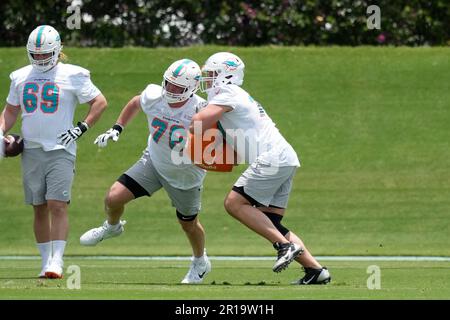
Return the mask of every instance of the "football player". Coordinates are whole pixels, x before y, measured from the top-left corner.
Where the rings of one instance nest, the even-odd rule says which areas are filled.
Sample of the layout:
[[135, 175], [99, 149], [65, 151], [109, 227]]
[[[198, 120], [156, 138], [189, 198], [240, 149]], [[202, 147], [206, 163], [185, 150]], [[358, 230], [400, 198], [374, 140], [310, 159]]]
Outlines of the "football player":
[[202, 185], [206, 172], [189, 161], [182, 161], [176, 163], [173, 156], [181, 152], [188, 136], [188, 129], [192, 118], [198, 109], [206, 105], [206, 101], [195, 94], [199, 87], [201, 71], [197, 63], [188, 59], [182, 59], [171, 64], [164, 74], [161, 86], [154, 84], [149, 84], [141, 94], [132, 98], [122, 110], [115, 124], [108, 130], [94, 141], [99, 147], [106, 147], [109, 140], [117, 141], [124, 128], [136, 115], [141, 109], [147, 116], [151, 135], [148, 140], [148, 145], [140, 159], [124, 173], [119, 178], [111, 187], [105, 199], [105, 206], [107, 219], [102, 226], [90, 230], [81, 236], [80, 241], [82, 245], [93, 246], [105, 239], [117, 236], [123, 232], [125, 221], [120, 220], [125, 206], [129, 201], [144, 196], [151, 196], [161, 188], [165, 189], [175, 209], [178, 220], [190, 242], [193, 252], [191, 267], [182, 281], [185, 284], [193, 284], [202, 282], [206, 274], [210, 272], [211, 265], [205, 251], [205, 233], [198, 217], [201, 206]]
[[[205, 131], [212, 127], [219, 121], [228, 141], [234, 143], [239, 158], [244, 160], [250, 165], [239, 178], [226, 198], [224, 204], [228, 213], [248, 227], [271, 242], [279, 254], [272, 270], [278, 272], [284, 269], [295, 259], [304, 267], [306, 275], [301, 279], [294, 282], [298, 284], [311, 284], [326, 283], [330, 281], [330, 276], [328, 270], [320, 265], [316, 259], [310, 254], [299, 237], [281, 223], [286, 210], [294, 176], [297, 169], [300, 165], [296, 152], [281, 134], [262, 106], [247, 92], [241, 88], [244, 76], [244, 62], [234, 54], [225, 52], [219, 52], [208, 58], [202, 69], [201, 89], [207, 93], [208, 105], [193, 117], [193, 121], [190, 128], [191, 132], [195, 132], [197, 126], [201, 126], [200, 130]], [[244, 141], [236, 143], [240, 139]]]
[[[70, 201], [76, 154], [76, 142], [99, 118], [107, 105], [107, 101], [100, 91], [91, 81], [89, 71], [78, 66], [63, 63], [59, 60], [63, 57], [60, 35], [52, 26], [40, 25], [28, 37], [27, 51], [30, 64], [10, 74], [11, 84], [5, 107], [0, 117], [0, 137], [12, 128], [20, 113], [22, 118], [22, 133], [25, 143], [22, 159], [23, 182], [26, 204], [33, 205], [34, 215], [34, 231], [37, 243], [42, 259], [42, 269], [38, 277], [49, 278], [61, 278], [63, 273], [63, 258], [68, 232], [68, 205]], [[90, 106], [88, 114], [84, 120], [73, 126], [74, 114], [77, 105], [86, 103]]]

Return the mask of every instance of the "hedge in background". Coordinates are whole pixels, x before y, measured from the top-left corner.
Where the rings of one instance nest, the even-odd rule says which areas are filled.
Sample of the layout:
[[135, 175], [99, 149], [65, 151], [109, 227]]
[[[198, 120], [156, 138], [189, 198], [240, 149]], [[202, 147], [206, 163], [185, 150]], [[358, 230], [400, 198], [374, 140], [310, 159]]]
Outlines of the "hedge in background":
[[[47, 1], [5, 0], [0, 3], [0, 46], [23, 46], [31, 29], [40, 24], [51, 24], [61, 32], [64, 41], [72, 45], [89, 46], [105, 46], [118, 47], [130, 45], [141, 46], [181, 46], [193, 44], [219, 44], [248, 46], [268, 44], [287, 45], [362, 45], [366, 44], [421, 45], [450, 45], [450, 5], [448, 0], [374, 1], [358, 0], [304, 1], [296, 0], [248, 0], [244, 1], [216, 0], [134, 0], [104, 1], [87, 0], [69, 1]], [[381, 29], [368, 30], [366, 22], [369, 15], [366, 13], [367, 7], [374, 4], [381, 8]], [[66, 23], [71, 14], [66, 11], [69, 6], [78, 4], [81, 12], [81, 29], [68, 30]]]

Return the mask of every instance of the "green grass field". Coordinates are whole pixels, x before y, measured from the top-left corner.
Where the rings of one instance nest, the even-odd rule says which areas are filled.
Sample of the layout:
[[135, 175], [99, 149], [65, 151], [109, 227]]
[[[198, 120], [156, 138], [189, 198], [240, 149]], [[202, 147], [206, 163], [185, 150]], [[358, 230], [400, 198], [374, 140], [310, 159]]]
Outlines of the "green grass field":
[[[213, 261], [213, 270], [201, 285], [183, 285], [179, 283], [189, 266], [189, 261], [107, 261], [99, 260], [91, 261], [72, 258], [66, 260], [66, 266], [77, 264], [81, 271], [81, 290], [67, 289], [67, 279], [57, 280], [40, 280], [33, 277], [40, 266], [39, 261], [10, 261], [0, 263], [0, 299], [156, 299], [160, 300], [171, 299], [175, 300], [210, 299], [231, 300], [242, 299], [253, 300], [282, 299], [446, 299], [450, 296], [448, 263], [410, 262], [334, 262], [326, 264], [333, 272], [334, 281], [328, 286], [295, 286], [289, 284], [292, 280], [296, 280], [300, 274], [297, 268], [292, 267], [280, 274], [276, 274], [271, 271], [272, 261]], [[377, 264], [381, 271], [381, 289], [369, 290], [367, 286], [367, 266]]]
[[[231, 48], [203, 47], [163, 49], [128, 48], [124, 49], [66, 49], [71, 62], [91, 70], [93, 80], [109, 100], [109, 107], [100, 121], [80, 141], [70, 215], [71, 230], [66, 254], [76, 260], [76, 255], [190, 255], [189, 245], [176, 220], [175, 213], [163, 191], [150, 198], [138, 200], [128, 206], [125, 217], [128, 221], [125, 234], [94, 248], [81, 247], [77, 241], [82, 232], [103, 222], [103, 196], [119, 175], [137, 160], [145, 146], [149, 131], [143, 113], [127, 127], [118, 143], [100, 151], [93, 143], [94, 138], [112, 125], [126, 102], [145, 88], [148, 83], [161, 83], [163, 70], [174, 60], [189, 56], [200, 64], [212, 53], [223, 50], [233, 51], [246, 62], [245, 88], [261, 103], [302, 159], [302, 166], [296, 176], [285, 221], [287, 226], [299, 234], [314, 255], [413, 255], [450, 256], [450, 67], [450, 48], [338, 48], [297, 48], [289, 47]], [[365, 265], [360, 263], [330, 264], [335, 281], [328, 287], [294, 289], [285, 287], [294, 274], [271, 275], [270, 265], [258, 264], [240, 275], [227, 273], [227, 268], [246, 268], [245, 263], [219, 262], [208, 281], [228, 281], [233, 285], [206, 285], [212, 298], [284, 298], [276, 293], [283, 290], [291, 298], [387, 298], [449, 298], [449, 278], [442, 275], [450, 270], [449, 263], [386, 263], [386, 290], [369, 292], [365, 286]], [[117, 262], [110, 265], [104, 262], [80, 261], [87, 274], [82, 291], [69, 293], [79, 298], [173, 298], [199, 291], [195, 288], [184, 288], [176, 284], [185, 272], [172, 263]], [[245, 166], [240, 166], [231, 174], [208, 173], [205, 184], [201, 220], [207, 232], [207, 247], [209, 255], [275, 255], [270, 244], [227, 215], [222, 206], [223, 199]], [[0, 162], [0, 255], [36, 255], [32, 225], [32, 209], [24, 206], [19, 157]], [[61, 297], [55, 282], [40, 284], [31, 278], [39, 268], [37, 262], [0, 261], [2, 298], [30, 298]], [[7, 97], [10, 72], [28, 63], [24, 48], [2, 48], [0, 52], [0, 96]], [[136, 268], [140, 271], [119, 279], [112, 276], [124, 269]], [[87, 113], [87, 106], [79, 106], [75, 122]], [[267, 286], [243, 285], [266, 280]], [[423, 270], [433, 270], [425, 276], [433, 278], [427, 282], [423, 277]], [[102, 266], [98, 272], [91, 264]], [[153, 278], [155, 267], [159, 277]]]

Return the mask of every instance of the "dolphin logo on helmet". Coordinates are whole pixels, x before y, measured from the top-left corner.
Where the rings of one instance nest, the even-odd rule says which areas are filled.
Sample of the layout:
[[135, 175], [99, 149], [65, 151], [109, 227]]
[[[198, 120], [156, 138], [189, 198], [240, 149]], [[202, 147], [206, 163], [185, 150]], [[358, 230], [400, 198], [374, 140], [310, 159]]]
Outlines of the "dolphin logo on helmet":
[[226, 66], [225, 68], [229, 71], [236, 70], [240, 65], [240, 63], [238, 62], [236, 62], [228, 60], [226, 61], [225, 61], [222, 63]]

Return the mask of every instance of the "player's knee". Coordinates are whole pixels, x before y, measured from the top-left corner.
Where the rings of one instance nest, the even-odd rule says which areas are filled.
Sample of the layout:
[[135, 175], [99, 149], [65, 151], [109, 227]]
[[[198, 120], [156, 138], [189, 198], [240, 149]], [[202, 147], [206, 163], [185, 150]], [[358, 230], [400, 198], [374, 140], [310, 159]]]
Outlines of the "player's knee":
[[227, 196], [224, 200], [224, 207], [227, 212], [230, 213], [231, 209], [231, 205], [232, 205], [229, 199], [228, 198]]
[[114, 208], [122, 205], [121, 201], [116, 192], [115, 193], [113, 189], [111, 189], [106, 196], [104, 200], [105, 206], [108, 208]]
[[279, 232], [284, 236], [285, 236], [291, 231], [281, 224], [281, 221], [283, 217], [282, 215], [270, 212], [262, 212], [268, 217]]
[[106, 208], [111, 208], [113, 205], [113, 197], [111, 196], [111, 192], [107, 192], [109, 193], [105, 196], [104, 201], [104, 203]]
[[237, 206], [236, 201], [234, 201], [229, 195], [225, 198], [224, 203], [224, 207], [227, 212], [231, 215], [234, 216], [237, 209]]
[[63, 202], [59, 203], [60, 202], [56, 202], [52, 203], [49, 203], [48, 206], [49, 211], [53, 217], [57, 217], [66, 215], [67, 213], [67, 204]]
[[183, 214], [177, 210], [176, 213], [179, 222], [182, 228], [186, 233], [193, 233], [198, 226], [198, 223], [197, 214], [188, 216]]
[[49, 210], [48, 209], [47, 204], [43, 205], [41, 205], [35, 206], [33, 207], [35, 216], [37, 218], [43, 218], [48, 219]]

